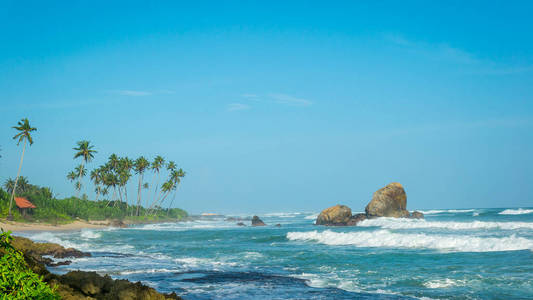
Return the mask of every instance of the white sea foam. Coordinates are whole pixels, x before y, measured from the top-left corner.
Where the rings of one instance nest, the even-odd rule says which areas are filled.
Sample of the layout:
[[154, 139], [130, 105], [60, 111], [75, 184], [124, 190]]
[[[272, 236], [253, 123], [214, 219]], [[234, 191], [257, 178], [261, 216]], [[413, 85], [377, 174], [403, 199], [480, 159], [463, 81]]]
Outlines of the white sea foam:
[[137, 227], [131, 227], [126, 229], [133, 230], [143, 230], [166, 231], [180, 231], [202, 229], [212, 229], [231, 228], [238, 227], [237, 225], [230, 222], [210, 220], [199, 220], [195, 221], [172, 223], [167, 223], [147, 224]]
[[306, 232], [291, 232], [287, 233], [287, 239], [295, 241], [311, 241], [329, 245], [352, 245], [358, 247], [410, 248], [425, 249], [430, 249], [459, 252], [489, 252], [494, 251], [533, 250], [533, 240], [515, 236], [514, 234], [508, 237], [496, 238], [488, 238], [471, 236], [451, 235], [435, 235], [407, 233], [394, 233], [388, 230], [367, 231], [357, 232], [335, 232], [328, 230], [321, 232], [315, 230]]
[[305, 217], [305, 219], [311, 220], [315, 220], [318, 216], [319, 214], [317, 213], [315, 214], [313, 214]]
[[425, 214], [426, 215], [433, 214], [437, 214], [442, 213], [447, 211], [444, 210], [418, 210], [421, 212]]
[[292, 218], [297, 216], [301, 214], [300, 212], [279, 212], [275, 213], [268, 213], [263, 216], [270, 217], [289, 218]]
[[461, 213], [472, 212], [475, 210], [473, 209], [449, 209], [445, 210], [442, 209], [438, 210], [418, 210], [421, 212], [427, 215], [433, 214], [450, 213]]
[[57, 235], [53, 233], [49, 232], [42, 232], [32, 235], [28, 236], [33, 240], [39, 242], [48, 242], [55, 243], [67, 248], [73, 248], [84, 251], [83, 250], [88, 248], [91, 246], [87, 243], [75, 243], [71, 241], [65, 240], [61, 238]]
[[211, 268], [217, 270], [224, 267], [230, 267], [243, 266], [235, 262], [230, 262], [221, 260], [217, 260], [205, 258], [189, 257], [184, 257], [180, 258], [173, 259], [174, 262], [186, 268]]
[[136, 274], [153, 273], [167, 273], [178, 272], [181, 270], [175, 270], [162, 268], [160, 269], [150, 269], [134, 270], [124, 271], [120, 271], [119, 274], [124, 275]]
[[533, 209], [525, 209], [520, 208], [516, 209], [506, 209], [498, 213], [498, 214], [503, 215], [515, 215], [528, 214], [533, 213]]
[[464, 286], [466, 281], [462, 280], [455, 280], [447, 278], [444, 279], [432, 280], [424, 283], [423, 285], [428, 288], [434, 289], [441, 288], [447, 288], [455, 286]]
[[479, 213], [478, 212], [474, 212], [473, 211], [472, 216], [476, 217], [474, 216], [479, 216]]
[[429, 221], [422, 219], [392, 218], [378, 218], [374, 219], [370, 219], [362, 221], [357, 226], [366, 227], [378, 227], [386, 229], [395, 229], [436, 228], [454, 230], [465, 230], [488, 229], [517, 230], [515, 229], [533, 229], [533, 222], [500, 222], [480, 221], [464, 222], [442, 221]]
[[91, 230], [82, 230], [81, 233], [81, 237], [85, 239], [89, 239], [100, 238], [101, 236], [101, 234], [97, 232], [95, 232]]

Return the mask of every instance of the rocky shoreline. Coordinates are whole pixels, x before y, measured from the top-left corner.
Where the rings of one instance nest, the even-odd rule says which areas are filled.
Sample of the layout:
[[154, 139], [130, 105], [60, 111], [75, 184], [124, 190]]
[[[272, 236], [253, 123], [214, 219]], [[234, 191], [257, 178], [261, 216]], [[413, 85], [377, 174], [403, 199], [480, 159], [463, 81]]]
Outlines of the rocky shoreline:
[[51, 286], [56, 288], [57, 293], [65, 300], [88, 300], [93, 299], [112, 300], [132, 300], [137, 299], [150, 300], [183, 299], [174, 293], [170, 294], [163, 294], [150, 287], [144, 285], [139, 282], [133, 283], [127, 280], [114, 280], [109, 275], [102, 276], [94, 272], [76, 271], [72, 271], [62, 275], [53, 274], [47, 270], [46, 266], [69, 265], [70, 261], [62, 261], [56, 264], [51, 258], [43, 256], [51, 256], [55, 258], [68, 258], [87, 257], [92, 255], [72, 248], [65, 248], [57, 244], [51, 243], [40, 243], [34, 242], [26, 238], [15, 236], [12, 242], [13, 247], [23, 253], [25, 260], [33, 272], [43, 276], [44, 281]]
[[403, 186], [399, 183], [395, 182], [387, 185], [374, 193], [372, 199], [365, 208], [365, 213], [361, 213], [353, 215], [351, 209], [347, 206], [339, 204], [325, 209], [320, 213], [315, 222], [316, 225], [335, 226], [355, 226], [360, 222], [367, 219], [371, 219], [379, 217], [410, 218], [421, 219], [425, 218], [422, 212], [415, 211], [411, 213], [406, 209], [407, 205], [407, 197]]

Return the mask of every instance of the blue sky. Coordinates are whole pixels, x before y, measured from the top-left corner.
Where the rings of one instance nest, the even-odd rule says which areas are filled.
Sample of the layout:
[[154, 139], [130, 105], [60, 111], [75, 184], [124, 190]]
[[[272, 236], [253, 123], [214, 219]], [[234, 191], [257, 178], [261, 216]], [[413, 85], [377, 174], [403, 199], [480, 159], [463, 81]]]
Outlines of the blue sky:
[[[3, 1], [0, 5], [0, 148], [0, 181], [16, 175], [21, 150], [11, 138], [15, 133], [11, 126], [25, 116], [37, 129], [34, 145], [27, 151], [22, 172], [32, 183], [49, 186], [61, 197], [73, 194], [73, 187], [64, 177], [75, 165], [72, 148], [79, 139], [90, 140], [99, 152], [89, 169], [100, 165], [112, 153], [133, 157], [162, 155], [173, 160], [187, 172], [175, 204], [192, 212], [237, 212], [316, 211], [341, 202], [356, 211], [363, 209], [374, 191], [394, 180], [403, 183], [408, 195], [408, 208], [519, 207], [533, 205], [533, 29], [531, 2], [455, 1], [356, 1], [339, 2], [285, 1], [251, 2], [224, 1], [181, 3], [175, 1], [139, 2], [76, 1], [40, 2]], [[136, 183], [132, 181], [129, 193], [134, 193]]]

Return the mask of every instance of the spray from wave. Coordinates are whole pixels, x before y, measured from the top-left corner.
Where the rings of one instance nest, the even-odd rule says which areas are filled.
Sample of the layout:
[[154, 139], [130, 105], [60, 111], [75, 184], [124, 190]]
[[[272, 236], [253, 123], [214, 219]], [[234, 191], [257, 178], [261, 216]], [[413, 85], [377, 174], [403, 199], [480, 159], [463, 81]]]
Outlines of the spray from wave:
[[498, 213], [498, 214], [503, 215], [515, 215], [528, 214], [533, 213], [533, 209], [525, 209], [520, 208], [516, 209], [506, 209]]
[[485, 221], [462, 222], [446, 221], [430, 221], [414, 219], [396, 218], [378, 218], [361, 221], [358, 226], [364, 227], [378, 227], [386, 229], [413, 229], [434, 228], [454, 230], [465, 230], [488, 229], [517, 230], [515, 229], [533, 229], [533, 223], [529, 222], [499, 222], [491, 221], [493, 222]]
[[366, 231], [362, 232], [335, 232], [328, 230], [321, 232], [315, 231], [305, 232], [291, 232], [287, 233], [287, 239], [294, 241], [310, 241], [328, 245], [352, 245], [358, 247], [376, 247], [429, 249], [459, 252], [485, 252], [500, 251], [529, 250], [533, 250], [533, 240], [515, 236], [514, 234], [508, 237], [494, 238], [487, 238], [456, 235], [430, 235], [421, 233], [417, 234], [409, 233], [395, 233], [388, 230], [379, 230], [371, 232]]

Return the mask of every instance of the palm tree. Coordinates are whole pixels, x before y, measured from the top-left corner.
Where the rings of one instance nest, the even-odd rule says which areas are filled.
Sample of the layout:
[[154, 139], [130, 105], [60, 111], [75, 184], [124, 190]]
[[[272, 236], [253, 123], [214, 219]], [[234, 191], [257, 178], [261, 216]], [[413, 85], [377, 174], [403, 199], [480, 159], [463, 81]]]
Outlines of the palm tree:
[[100, 185], [102, 182], [102, 173], [100, 168], [98, 168], [90, 172], [90, 177], [93, 181], [95, 185], [96, 198], [95, 201], [98, 201], [99, 196], [101, 192], [102, 188]]
[[4, 186], [4, 187], [8, 193], [12, 193], [15, 183], [15, 180], [14, 180], [10, 178], [9, 178], [5, 181]]
[[118, 169], [120, 185], [124, 191], [126, 206], [126, 210], [128, 209], [129, 199], [128, 201], [127, 186], [127, 182], [128, 184], [130, 177], [131, 179], [131, 170], [134, 166], [134, 162], [130, 159], [126, 157], [122, 158], [120, 158], [119, 163], [119, 171]]
[[180, 168], [181, 169], [177, 170], [176, 174], [173, 174], [172, 178], [175, 180], [176, 184], [176, 189], [174, 189], [174, 192], [173, 197], [169, 205], [169, 209], [167, 212], [167, 216], [169, 212], [175, 199], [176, 195], [177, 187], [178, 189], [180, 182], [181, 184], [181, 178], [185, 177], [186, 173]]
[[24, 156], [26, 144], [29, 142], [30, 146], [34, 143], [31, 134], [31, 132], [38, 130], [33, 127], [31, 127], [27, 118], [25, 118], [20, 120], [16, 126], [11, 127], [19, 132], [12, 139], [18, 139], [17, 146], [23, 141], [23, 148], [21, 158], [17, 175], [15, 181], [12, 193], [10, 200], [8, 215], [8, 219], [12, 219], [12, 215], [11, 211], [12, 207], [12, 203], [14, 198], [17, 184], [19, 178]]
[[164, 164], [164, 159], [163, 157], [159, 155], [155, 157], [153, 162], [152, 163], [151, 168], [154, 173], [154, 175], [152, 179], [152, 187], [156, 176], [157, 174], [157, 179], [156, 184], [154, 188], [154, 195], [151, 206], [154, 205], [157, 199], [157, 193], [159, 178], [159, 173]]
[[150, 164], [148, 160], [142, 156], [135, 161], [134, 167], [135, 173], [139, 175], [138, 189], [137, 202], [136, 216], [139, 216], [139, 208], [141, 201], [141, 197], [142, 193], [141, 193], [143, 177], [145, 171], [149, 166]]
[[75, 188], [79, 194], [80, 190], [81, 192], [82, 184], [80, 178], [82, 178], [86, 176], [87, 172], [86, 168], [84, 167], [83, 163], [82, 163], [75, 168], [75, 171], [73, 171], [66, 177], [70, 178], [68, 179], [73, 178], [72, 180], [76, 180], [74, 179], [78, 178], [78, 180], [75, 184]]
[[[77, 142], [78, 147], [72, 149], [77, 151], [74, 156], [74, 160], [75, 159], [79, 157], [82, 157], [82, 162], [80, 170], [78, 182], [79, 182], [78, 187], [79, 185], [81, 189], [81, 177], [82, 179], [81, 171], [84, 170], [83, 167], [84, 162], [86, 164], [91, 161], [94, 157], [94, 153], [98, 152], [92, 148], [94, 148], [94, 146], [90, 145], [90, 141], [84, 140]], [[78, 189], [77, 196], [78, 197], [79, 195], [79, 191]]]

